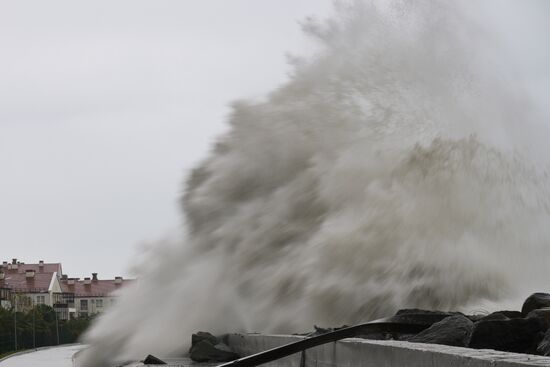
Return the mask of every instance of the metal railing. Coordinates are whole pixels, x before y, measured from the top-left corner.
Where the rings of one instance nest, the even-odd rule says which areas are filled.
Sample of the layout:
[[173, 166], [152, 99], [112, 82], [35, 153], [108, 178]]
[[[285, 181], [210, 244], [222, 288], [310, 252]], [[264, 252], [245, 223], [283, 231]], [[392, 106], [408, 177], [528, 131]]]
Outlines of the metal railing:
[[343, 339], [367, 334], [378, 333], [417, 333], [448, 316], [447, 314], [427, 313], [407, 313], [349, 327], [342, 328], [334, 331], [304, 339], [249, 356], [219, 365], [218, 367], [252, 367], [271, 362], [306, 350], [321, 345], [337, 341]]

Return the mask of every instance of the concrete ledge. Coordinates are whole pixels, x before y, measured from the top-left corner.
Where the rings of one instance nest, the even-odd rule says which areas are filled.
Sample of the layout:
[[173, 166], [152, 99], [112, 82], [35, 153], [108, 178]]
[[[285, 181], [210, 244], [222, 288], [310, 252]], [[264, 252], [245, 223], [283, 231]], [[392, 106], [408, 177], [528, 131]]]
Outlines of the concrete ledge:
[[[320, 346], [305, 351], [305, 366], [328, 367], [438, 367], [446, 366], [459, 367], [509, 367], [550, 366], [550, 357], [502, 352], [491, 350], [479, 350], [430, 344], [411, 343], [400, 341], [380, 341], [360, 339], [347, 339], [340, 341]], [[228, 344], [242, 355], [250, 355], [302, 339], [302, 336], [250, 334], [232, 334], [228, 336]], [[302, 357], [300, 353], [262, 366], [277, 367], [301, 367]]]

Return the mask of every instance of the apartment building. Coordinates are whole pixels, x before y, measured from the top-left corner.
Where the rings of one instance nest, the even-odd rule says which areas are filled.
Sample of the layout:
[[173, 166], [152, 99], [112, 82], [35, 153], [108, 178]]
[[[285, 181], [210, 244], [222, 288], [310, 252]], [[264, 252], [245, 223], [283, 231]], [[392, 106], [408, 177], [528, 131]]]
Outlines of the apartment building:
[[59, 277], [62, 271], [60, 263], [47, 264], [41, 261], [37, 264], [25, 264], [13, 259], [11, 263], [4, 261], [0, 267], [0, 289], [4, 290], [2, 295], [4, 307], [10, 307], [15, 306], [21, 311], [32, 308], [34, 305], [43, 304], [53, 307], [58, 299], [58, 294], [61, 293], [61, 287], [59, 281]]
[[133, 282], [133, 280], [124, 279], [121, 277], [115, 277], [115, 279], [102, 280], [98, 279], [97, 273], [92, 273], [92, 278], [87, 277], [82, 280], [78, 278], [67, 278], [65, 277], [61, 279], [61, 286], [64, 293], [69, 293], [74, 295], [74, 305], [71, 309], [71, 313], [70, 317], [85, 317], [104, 312], [116, 302], [117, 295], [119, 290]]
[[16, 307], [20, 311], [28, 310], [36, 305], [43, 304], [54, 308], [60, 320], [65, 320], [77, 317], [86, 317], [103, 312], [114, 304], [119, 290], [133, 282], [133, 280], [120, 277], [107, 280], [98, 280], [97, 273], [93, 273], [91, 278], [70, 278], [62, 272], [62, 267], [60, 263], [45, 263], [41, 260], [36, 264], [27, 264], [12, 258], [11, 262], [4, 261], [0, 267], [0, 305], [6, 308]]

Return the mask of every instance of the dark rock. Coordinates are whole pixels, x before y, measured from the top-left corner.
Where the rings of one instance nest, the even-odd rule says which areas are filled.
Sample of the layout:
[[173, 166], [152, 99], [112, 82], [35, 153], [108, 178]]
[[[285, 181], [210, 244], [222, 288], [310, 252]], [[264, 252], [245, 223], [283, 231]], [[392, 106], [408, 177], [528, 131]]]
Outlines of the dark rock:
[[207, 340], [201, 340], [191, 347], [190, 352], [190, 357], [193, 361], [200, 362], [228, 362], [239, 358], [239, 355], [232, 351], [226, 344], [220, 343], [213, 345]]
[[550, 294], [546, 293], [534, 293], [526, 299], [522, 307], [522, 311], [521, 312], [524, 317], [528, 315], [532, 310], [548, 307], [550, 307]]
[[206, 332], [200, 331], [195, 334], [192, 334], [192, 346], [201, 341], [206, 341], [213, 345], [217, 345], [220, 341], [217, 337], [208, 332]]
[[546, 308], [536, 309], [530, 312], [527, 316], [527, 318], [537, 318], [544, 319], [549, 327], [550, 325], [550, 306]]
[[502, 351], [522, 353], [531, 353], [535, 352], [537, 345], [541, 338], [541, 334], [547, 330], [548, 326], [544, 320], [537, 317], [526, 319], [492, 320], [475, 322], [474, 328], [469, 345], [469, 347], [479, 349], [493, 349]]
[[537, 350], [538, 354], [546, 356], [550, 356], [550, 329], [546, 331], [542, 340], [538, 345]]
[[216, 348], [219, 350], [226, 352], [234, 353], [230, 348], [229, 346], [224, 343], [218, 343], [220, 344], [216, 344], [215, 347]]
[[473, 315], [467, 316], [469, 319], [475, 322], [481, 321], [494, 320], [502, 320], [519, 318], [523, 318], [523, 316], [520, 311], [515, 311], [501, 310], [503, 311], [498, 311], [491, 313], [487, 315]]
[[426, 326], [426, 328], [451, 316], [464, 315], [458, 312], [447, 312], [426, 310], [416, 309], [404, 309], [398, 311], [392, 318], [392, 323], [413, 324]]
[[481, 321], [500, 320], [507, 320], [511, 319], [504, 314], [500, 312], [494, 312], [490, 314], [482, 317], [475, 322]]
[[441, 321], [434, 324], [427, 329], [409, 339], [410, 342], [425, 343], [440, 344], [452, 346], [468, 346], [474, 325], [472, 321], [462, 315], [455, 315], [447, 317]]
[[163, 361], [156, 357], [152, 355], [148, 355], [143, 362], [143, 364], [148, 365], [166, 365], [166, 362]]
[[516, 311], [504, 310], [502, 311], [498, 311], [498, 313], [500, 313], [511, 319], [522, 318], [523, 316], [521, 312], [520, 311]]
[[483, 315], [476, 314], [472, 315], [465, 315], [468, 319], [475, 323], [476, 322], [487, 316], [488, 315]]

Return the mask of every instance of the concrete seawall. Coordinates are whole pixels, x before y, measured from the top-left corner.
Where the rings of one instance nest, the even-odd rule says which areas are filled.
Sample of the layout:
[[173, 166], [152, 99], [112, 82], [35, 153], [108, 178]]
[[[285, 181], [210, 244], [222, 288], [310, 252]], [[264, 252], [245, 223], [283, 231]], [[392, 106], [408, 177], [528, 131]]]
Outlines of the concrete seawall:
[[[261, 366], [272, 367], [336, 367], [440, 367], [444, 366], [461, 367], [511, 367], [550, 366], [550, 357], [501, 352], [492, 350], [479, 350], [430, 344], [411, 343], [400, 341], [380, 341], [360, 339], [347, 339], [331, 343], [307, 350], [303, 355], [301, 353]], [[232, 334], [228, 336], [228, 344], [236, 351], [242, 355], [250, 355], [302, 339], [302, 336], [246, 334]]]

